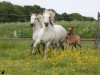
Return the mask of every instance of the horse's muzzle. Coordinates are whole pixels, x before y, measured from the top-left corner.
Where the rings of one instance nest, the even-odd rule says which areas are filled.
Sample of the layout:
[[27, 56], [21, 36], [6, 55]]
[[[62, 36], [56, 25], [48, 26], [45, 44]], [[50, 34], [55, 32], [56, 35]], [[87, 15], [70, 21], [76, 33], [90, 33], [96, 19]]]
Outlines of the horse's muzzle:
[[46, 28], [48, 25], [48, 23], [45, 23]]
[[34, 24], [32, 23], [29, 25], [32, 27], [34, 27]]

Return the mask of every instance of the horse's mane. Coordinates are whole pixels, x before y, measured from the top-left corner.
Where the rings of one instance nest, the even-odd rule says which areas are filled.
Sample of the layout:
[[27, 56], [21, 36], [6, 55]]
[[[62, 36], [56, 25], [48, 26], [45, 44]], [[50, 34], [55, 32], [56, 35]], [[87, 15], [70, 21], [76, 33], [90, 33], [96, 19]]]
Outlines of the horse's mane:
[[55, 20], [54, 16], [55, 18], [55, 12], [51, 10], [46, 10], [42, 13], [46, 13], [51, 15], [50, 16], [52, 24], [54, 23], [54, 18]]
[[43, 15], [42, 14], [38, 14], [37, 16], [38, 22], [41, 28], [43, 27]]

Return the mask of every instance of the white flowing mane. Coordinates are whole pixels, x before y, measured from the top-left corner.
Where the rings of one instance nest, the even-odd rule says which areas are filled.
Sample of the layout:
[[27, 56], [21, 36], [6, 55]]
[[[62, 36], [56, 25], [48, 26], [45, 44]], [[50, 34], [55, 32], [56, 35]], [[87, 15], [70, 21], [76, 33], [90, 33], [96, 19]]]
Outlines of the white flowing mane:
[[50, 10], [45, 10], [43, 14], [49, 14], [51, 19], [52, 24], [54, 24], [54, 21], [55, 17], [54, 19], [55, 15], [55, 12]]

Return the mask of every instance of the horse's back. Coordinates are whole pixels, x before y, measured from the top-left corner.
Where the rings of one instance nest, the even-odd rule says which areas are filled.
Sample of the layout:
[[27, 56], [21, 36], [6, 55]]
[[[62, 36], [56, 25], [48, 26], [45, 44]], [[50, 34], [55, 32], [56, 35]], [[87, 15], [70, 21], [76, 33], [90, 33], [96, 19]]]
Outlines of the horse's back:
[[68, 42], [71, 44], [78, 44], [76, 43], [80, 44], [81, 40], [80, 36], [76, 35], [71, 35], [67, 37]]
[[67, 34], [67, 32], [65, 28], [60, 25], [54, 25], [55, 28], [61, 32], [58, 34], [61, 34], [61, 38], [64, 39], [66, 38]]
[[81, 41], [81, 40], [80, 36], [76, 35], [75, 36], [76, 40], [79, 45]]

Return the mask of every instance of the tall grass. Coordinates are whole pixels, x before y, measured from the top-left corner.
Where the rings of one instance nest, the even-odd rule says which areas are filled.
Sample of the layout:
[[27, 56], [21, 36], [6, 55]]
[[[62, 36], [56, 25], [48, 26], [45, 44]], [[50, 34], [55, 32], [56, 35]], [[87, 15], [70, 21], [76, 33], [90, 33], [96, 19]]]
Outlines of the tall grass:
[[16, 31], [19, 38], [20, 37], [31, 37], [32, 33], [32, 28], [30, 26], [29, 22], [24, 22], [20, 23], [22, 22], [18, 22], [16, 23], [4, 23], [0, 24], [0, 37], [6, 38], [9, 37], [7, 38], [12, 37], [14, 37], [13, 32]]
[[[22, 22], [18, 22], [16, 23], [4, 23], [0, 24], [0, 37], [13, 37], [13, 31], [16, 30], [18, 37], [31, 37], [32, 33], [32, 28], [30, 27], [30, 23], [28, 22], [24, 22], [20, 23]], [[74, 32], [84, 38], [89, 37], [93, 38], [95, 35], [95, 29], [97, 22], [95, 21], [89, 22], [91, 21], [73, 21], [69, 22], [63, 21], [58, 21], [54, 23], [57, 24], [61, 25], [67, 29], [68, 27], [68, 25], [73, 25], [74, 27]]]

